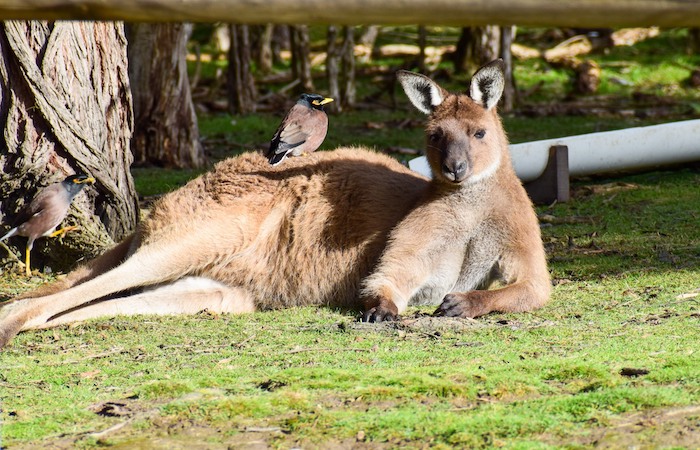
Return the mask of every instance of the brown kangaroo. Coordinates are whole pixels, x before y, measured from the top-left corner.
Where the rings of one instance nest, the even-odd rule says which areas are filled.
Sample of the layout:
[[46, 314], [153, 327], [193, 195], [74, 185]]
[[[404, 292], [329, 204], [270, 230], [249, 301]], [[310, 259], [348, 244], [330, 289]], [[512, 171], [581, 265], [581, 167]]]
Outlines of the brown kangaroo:
[[[506, 136], [496, 110], [504, 85], [502, 61], [495, 61], [479, 69], [471, 81], [468, 95], [450, 94], [426, 76], [403, 71], [396, 75], [413, 105], [428, 115], [426, 153], [434, 175], [430, 181], [410, 171], [391, 158], [360, 148], [346, 148], [293, 159], [280, 166], [270, 166], [262, 154], [247, 154], [220, 162], [213, 170], [157, 201], [148, 217], [128, 239], [60, 281], [4, 304], [0, 310], [0, 346], [5, 346], [18, 331], [52, 326], [93, 317], [121, 314], [165, 314], [209, 311], [239, 313], [301, 305], [331, 305], [364, 310], [364, 321], [394, 320], [410, 304], [440, 304], [435, 315], [475, 317], [494, 311], [515, 312], [539, 308], [549, 299], [550, 283], [538, 222], [531, 203], [511, 165]], [[486, 290], [494, 282], [501, 282], [494, 289]]]

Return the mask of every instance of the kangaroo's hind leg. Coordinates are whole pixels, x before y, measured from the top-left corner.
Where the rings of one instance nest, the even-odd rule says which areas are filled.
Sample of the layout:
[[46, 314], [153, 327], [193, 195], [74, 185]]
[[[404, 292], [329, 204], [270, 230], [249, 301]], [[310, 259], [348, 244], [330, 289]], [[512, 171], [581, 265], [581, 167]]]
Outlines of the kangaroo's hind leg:
[[143, 248], [127, 258], [124, 262], [105, 272], [67, 289], [53, 294], [39, 297], [25, 298], [4, 304], [0, 309], [0, 349], [20, 331], [35, 328], [55, 316], [102, 298], [141, 287], [155, 285], [173, 281], [186, 275], [188, 270], [175, 255], [180, 254], [188, 249], [166, 247], [157, 248]]
[[50, 295], [69, 288], [93, 278], [113, 268], [126, 259], [131, 250], [135, 237], [134, 233], [101, 255], [74, 269], [62, 279], [41, 286], [33, 290], [24, 293], [14, 298], [13, 301], [17, 301], [26, 298], [40, 297]]
[[199, 277], [186, 277], [175, 282], [147, 289], [140, 293], [97, 301], [59, 314], [31, 328], [42, 329], [102, 317], [111, 317], [119, 315], [131, 316], [139, 314], [154, 315], [193, 314], [206, 310], [213, 313], [223, 313], [240, 314], [256, 311], [252, 296], [247, 290], [237, 287], [231, 287], [210, 279]]

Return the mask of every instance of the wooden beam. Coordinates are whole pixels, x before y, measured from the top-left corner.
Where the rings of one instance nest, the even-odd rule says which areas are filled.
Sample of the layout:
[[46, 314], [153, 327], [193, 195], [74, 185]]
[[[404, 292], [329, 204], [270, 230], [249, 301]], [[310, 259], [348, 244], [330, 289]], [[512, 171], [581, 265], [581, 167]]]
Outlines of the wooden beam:
[[374, 24], [451, 25], [456, 26], [495, 25], [594, 27], [660, 26], [665, 27], [681, 27], [700, 26], [700, 1], [696, 0], [118, 0], [1, 0], [0, 5], [0, 20], [120, 20], [132, 22], [224, 22], [254, 24], [274, 23], [281, 24], [330, 24], [343, 25]]

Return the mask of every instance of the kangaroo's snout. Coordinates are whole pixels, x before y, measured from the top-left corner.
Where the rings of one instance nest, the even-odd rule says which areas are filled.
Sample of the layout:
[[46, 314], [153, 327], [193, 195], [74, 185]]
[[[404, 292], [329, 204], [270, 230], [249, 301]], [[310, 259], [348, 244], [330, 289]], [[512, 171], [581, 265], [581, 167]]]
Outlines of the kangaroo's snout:
[[447, 161], [443, 163], [442, 168], [443, 176], [450, 181], [455, 183], [459, 183], [465, 180], [468, 176], [470, 172], [468, 162], [465, 160], [455, 160], [453, 161]]
[[445, 134], [440, 146], [442, 149], [439, 154], [440, 161], [440, 168], [442, 175], [447, 181], [458, 184], [464, 181], [472, 174], [473, 170], [469, 155], [470, 149], [470, 142], [462, 130], [458, 129]]

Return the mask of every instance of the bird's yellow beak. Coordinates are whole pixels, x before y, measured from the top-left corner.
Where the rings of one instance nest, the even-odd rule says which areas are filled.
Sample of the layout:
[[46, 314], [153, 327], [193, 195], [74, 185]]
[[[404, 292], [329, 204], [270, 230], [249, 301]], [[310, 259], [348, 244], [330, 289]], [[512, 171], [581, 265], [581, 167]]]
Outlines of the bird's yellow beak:
[[332, 98], [324, 98], [324, 99], [320, 101], [316, 100], [312, 101], [313, 104], [319, 106], [321, 106], [331, 102], [335, 100]]
[[81, 180], [74, 180], [74, 183], [79, 184], [93, 184], [95, 181], [95, 179], [91, 177], [88, 177], [88, 178]]

